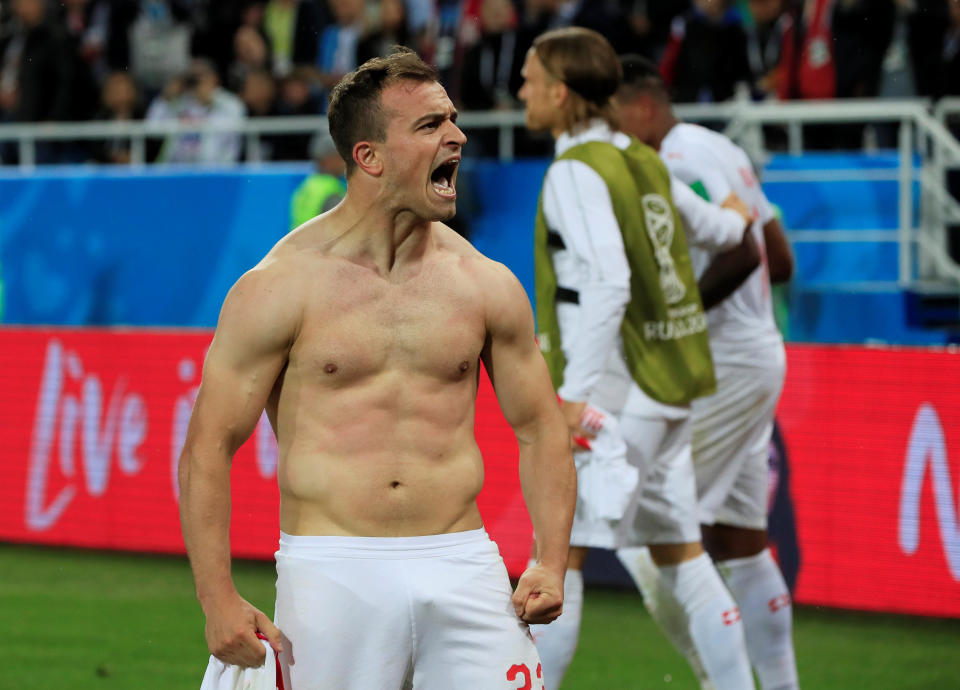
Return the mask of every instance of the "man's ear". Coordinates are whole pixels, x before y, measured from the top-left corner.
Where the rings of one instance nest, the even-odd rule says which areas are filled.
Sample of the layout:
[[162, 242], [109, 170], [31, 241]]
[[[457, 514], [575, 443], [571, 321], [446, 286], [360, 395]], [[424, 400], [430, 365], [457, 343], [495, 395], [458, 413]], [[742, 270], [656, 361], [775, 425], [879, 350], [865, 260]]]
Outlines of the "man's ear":
[[352, 151], [353, 159], [359, 168], [371, 176], [377, 177], [381, 175], [383, 171], [383, 162], [380, 153], [373, 143], [366, 141], [362, 141], [355, 144]]
[[563, 106], [567, 102], [569, 95], [569, 87], [564, 82], [557, 80], [553, 85], [553, 102], [554, 107], [559, 108]]

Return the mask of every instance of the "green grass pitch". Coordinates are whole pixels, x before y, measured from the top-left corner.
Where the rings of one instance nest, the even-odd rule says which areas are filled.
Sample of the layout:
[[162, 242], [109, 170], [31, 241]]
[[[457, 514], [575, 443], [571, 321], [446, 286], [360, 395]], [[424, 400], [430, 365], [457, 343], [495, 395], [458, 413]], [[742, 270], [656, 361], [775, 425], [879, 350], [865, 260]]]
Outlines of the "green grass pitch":
[[[105, 688], [132, 690], [172, 690], [198, 688], [208, 658], [203, 639], [203, 617], [195, 599], [188, 565], [184, 558], [144, 556], [0, 544], [0, 614], [4, 622], [5, 667], [0, 673], [0, 690], [83, 690]], [[808, 690], [856, 689], [925, 690], [960, 688], [960, 621], [858, 613], [798, 607], [795, 613], [795, 640], [801, 685]], [[587, 589], [580, 646], [562, 690], [631, 690], [650, 689], [697, 690], [691, 673], [654, 626], [636, 594], [619, 590]], [[240, 561], [234, 564], [234, 574], [240, 593], [267, 612], [272, 612], [274, 577], [273, 563]]]

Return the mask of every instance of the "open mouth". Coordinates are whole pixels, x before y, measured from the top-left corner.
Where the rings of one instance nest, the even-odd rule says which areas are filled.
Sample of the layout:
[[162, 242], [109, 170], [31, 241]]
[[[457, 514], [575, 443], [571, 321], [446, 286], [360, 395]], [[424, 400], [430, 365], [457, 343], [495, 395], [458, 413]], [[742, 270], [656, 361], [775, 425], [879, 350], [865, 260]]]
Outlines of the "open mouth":
[[441, 196], [447, 198], [456, 198], [456, 191], [454, 186], [457, 168], [459, 163], [460, 158], [453, 158], [438, 166], [433, 172], [430, 177], [434, 190]]

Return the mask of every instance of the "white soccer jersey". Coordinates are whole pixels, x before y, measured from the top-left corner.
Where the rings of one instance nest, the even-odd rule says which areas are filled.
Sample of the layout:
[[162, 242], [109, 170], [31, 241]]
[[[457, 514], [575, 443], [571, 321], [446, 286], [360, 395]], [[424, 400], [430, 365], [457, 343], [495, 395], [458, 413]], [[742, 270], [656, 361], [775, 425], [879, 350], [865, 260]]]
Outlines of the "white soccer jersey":
[[[782, 348], [784, 343], [774, 320], [766, 261], [763, 226], [774, 217], [774, 212], [754, 173], [752, 164], [745, 152], [726, 137], [700, 126], [681, 123], [672, 128], [661, 144], [660, 154], [671, 173], [713, 203], [720, 204], [732, 192], [736, 193], [752, 211], [756, 219], [750, 228], [761, 250], [762, 264], [733, 294], [707, 312], [711, 351], [716, 363], [749, 364], [756, 361], [755, 354], [768, 348]], [[716, 248], [707, 246], [690, 236], [690, 253], [695, 273], [698, 279], [718, 252]]]

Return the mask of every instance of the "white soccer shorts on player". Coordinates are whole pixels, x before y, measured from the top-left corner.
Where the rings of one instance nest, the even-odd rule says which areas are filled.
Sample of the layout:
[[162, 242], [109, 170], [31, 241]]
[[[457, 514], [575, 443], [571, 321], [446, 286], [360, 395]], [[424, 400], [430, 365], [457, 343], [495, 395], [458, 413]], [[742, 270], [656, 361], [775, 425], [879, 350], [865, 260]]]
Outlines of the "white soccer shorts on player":
[[701, 522], [706, 525], [718, 523], [749, 529], [765, 529], [767, 524], [769, 474], [768, 459], [773, 420], [785, 377], [785, 358], [781, 347], [764, 360], [765, 367], [719, 365], [715, 367], [719, 393], [693, 401], [693, 449]]
[[[624, 471], [622, 458], [623, 444], [612, 442], [594, 443], [592, 452], [581, 458], [582, 453], [574, 454], [578, 467], [578, 482], [587, 486], [578, 490], [578, 501], [571, 537], [571, 546], [611, 548], [667, 543], [692, 543], [700, 540], [696, 503], [696, 490], [691, 454], [689, 417], [648, 417], [622, 413], [608, 432], [613, 435], [613, 428], [625, 445], [627, 462], [634, 472]], [[598, 458], [599, 452], [610, 452], [612, 457]], [[607, 475], [597, 480], [591, 473]]]
[[511, 601], [512, 592], [506, 569], [495, 544], [482, 529], [458, 533], [402, 538], [282, 536], [276, 557], [278, 577], [275, 621], [283, 635], [283, 650], [279, 658], [287, 690], [397, 690], [414, 687], [425, 690], [447, 690], [452, 687], [512, 690], [519, 687], [543, 688], [538, 656], [527, 626], [516, 616]]

